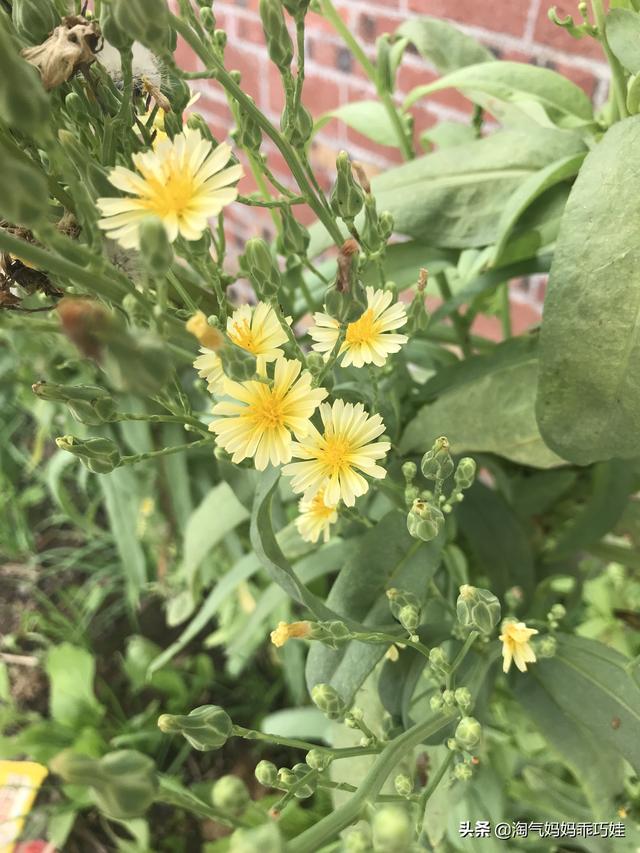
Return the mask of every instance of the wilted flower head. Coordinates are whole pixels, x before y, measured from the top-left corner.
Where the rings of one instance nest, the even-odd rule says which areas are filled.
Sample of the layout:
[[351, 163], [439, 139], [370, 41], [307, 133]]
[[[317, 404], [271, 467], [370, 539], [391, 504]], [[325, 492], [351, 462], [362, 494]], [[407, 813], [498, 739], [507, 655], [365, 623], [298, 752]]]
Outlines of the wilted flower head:
[[39, 70], [45, 90], [50, 90], [69, 80], [80, 67], [89, 65], [95, 61], [97, 52], [102, 48], [101, 32], [97, 23], [89, 21], [81, 15], [63, 17], [61, 26], [56, 27], [48, 38], [40, 45], [23, 49], [22, 54], [27, 61]]

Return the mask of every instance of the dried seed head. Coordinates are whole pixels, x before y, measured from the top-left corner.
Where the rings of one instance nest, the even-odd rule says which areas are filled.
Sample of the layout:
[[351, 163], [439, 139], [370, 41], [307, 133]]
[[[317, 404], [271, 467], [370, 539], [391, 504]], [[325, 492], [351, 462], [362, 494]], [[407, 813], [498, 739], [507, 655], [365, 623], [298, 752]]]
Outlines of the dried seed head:
[[40, 45], [24, 49], [21, 54], [31, 64], [37, 68], [40, 73], [44, 87], [48, 91], [67, 81], [83, 66], [87, 66], [95, 61], [97, 52], [102, 48], [102, 37], [98, 23], [89, 21], [81, 15], [63, 17], [61, 25], [55, 28], [50, 36]]

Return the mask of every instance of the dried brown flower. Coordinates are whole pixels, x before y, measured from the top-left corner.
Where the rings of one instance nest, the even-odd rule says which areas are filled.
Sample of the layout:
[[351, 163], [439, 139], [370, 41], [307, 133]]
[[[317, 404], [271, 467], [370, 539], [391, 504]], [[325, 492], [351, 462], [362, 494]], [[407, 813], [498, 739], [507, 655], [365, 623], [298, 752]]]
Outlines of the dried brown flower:
[[23, 49], [22, 54], [26, 60], [37, 68], [40, 73], [44, 87], [48, 91], [67, 81], [79, 70], [87, 67], [96, 60], [96, 53], [102, 48], [102, 38], [100, 28], [96, 22], [89, 21], [81, 15], [64, 17], [60, 26], [56, 27], [46, 41], [40, 45]]

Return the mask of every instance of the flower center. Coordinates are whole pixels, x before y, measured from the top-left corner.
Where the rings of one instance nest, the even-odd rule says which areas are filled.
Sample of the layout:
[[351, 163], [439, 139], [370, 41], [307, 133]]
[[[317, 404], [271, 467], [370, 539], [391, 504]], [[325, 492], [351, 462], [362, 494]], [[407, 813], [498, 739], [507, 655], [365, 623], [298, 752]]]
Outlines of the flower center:
[[232, 330], [228, 334], [231, 341], [238, 346], [254, 354], [255, 354], [258, 348], [256, 339], [247, 320], [243, 320], [234, 322]]
[[326, 505], [324, 501], [324, 492], [320, 490], [314, 497], [310, 509], [311, 514], [316, 517], [323, 520], [332, 516], [335, 511], [335, 507]]
[[193, 177], [187, 169], [179, 169], [175, 163], [161, 179], [156, 175], [147, 174], [144, 176], [149, 188], [148, 198], [143, 200], [146, 207], [161, 218], [171, 214], [180, 215], [192, 202], [194, 195], [194, 186]]
[[358, 320], [348, 325], [346, 333], [346, 343], [350, 345], [368, 343], [373, 337], [376, 332], [376, 327], [373, 310], [369, 307]]
[[285, 426], [285, 420], [282, 400], [270, 391], [268, 396], [258, 402], [253, 406], [252, 417], [256, 424], [264, 429], [273, 429]]
[[350, 446], [347, 440], [340, 436], [333, 435], [325, 438], [326, 444], [323, 454], [323, 462], [331, 469], [332, 473], [338, 473], [343, 469], [349, 465]]

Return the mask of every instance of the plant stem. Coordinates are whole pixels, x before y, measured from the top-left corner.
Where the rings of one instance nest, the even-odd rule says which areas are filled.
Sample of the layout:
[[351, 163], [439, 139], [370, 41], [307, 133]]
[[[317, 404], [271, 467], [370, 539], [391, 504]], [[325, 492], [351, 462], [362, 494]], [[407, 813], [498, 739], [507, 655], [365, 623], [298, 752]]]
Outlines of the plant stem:
[[206, 444], [210, 444], [213, 440], [212, 435], [193, 442], [161, 449], [161, 450], [126, 456], [121, 457], [120, 465], [127, 465], [134, 464], [151, 459], [167, 456], [176, 453], [196, 448]]
[[109, 419], [109, 422], [132, 421], [144, 421], [152, 423], [176, 423], [184, 425], [189, 425], [202, 432], [208, 433], [208, 428], [198, 420], [189, 416], [173, 415], [147, 414], [139, 414], [122, 412], [118, 412], [114, 417]]
[[366, 74], [376, 87], [377, 92], [393, 126], [398, 140], [400, 150], [406, 160], [413, 159], [415, 155], [411, 143], [391, 94], [383, 89], [378, 84], [376, 67], [369, 59], [362, 48], [336, 10], [332, 0], [321, 0], [322, 13], [330, 22], [343, 39], [364, 70]]
[[160, 802], [181, 808], [200, 817], [212, 820], [230, 827], [244, 827], [251, 826], [251, 822], [241, 819], [235, 819], [204, 802], [187, 790], [180, 790], [173, 787], [162, 775], [159, 780], [159, 789], [154, 801]]
[[442, 712], [428, 720], [418, 723], [389, 743], [380, 754], [357, 790], [348, 802], [293, 839], [285, 849], [291, 853], [316, 853], [322, 846], [355, 821], [366, 803], [375, 801], [387, 778], [402, 757], [428, 737], [432, 736], [449, 723], [453, 715], [446, 712]]
[[224, 67], [220, 58], [205, 46], [199, 38], [185, 22], [175, 15], [171, 15], [171, 24], [206, 65], [214, 68], [218, 82], [226, 89], [272, 140], [287, 162], [291, 171], [299, 186], [302, 193], [336, 244], [340, 246], [343, 241], [341, 232], [338, 226], [314, 191], [305, 174], [303, 166], [295, 150], [238, 85]]
[[503, 339], [509, 339], [512, 335], [512, 330], [510, 306], [509, 291], [509, 287], [506, 281], [504, 284], [500, 286], [500, 309], [501, 323]]
[[[456, 310], [451, 315], [451, 317], [455, 332], [462, 351], [465, 357], [469, 357], [472, 353], [471, 352], [469, 337], [464, 319]], [[445, 302], [451, 299], [453, 295], [445, 275], [442, 273], [432, 275], [435, 281], [442, 297]]]
[[424, 813], [428, 801], [446, 774], [454, 759], [454, 754], [451, 750], [442, 762], [436, 773], [420, 795], [418, 809], [418, 818], [420, 822], [418, 828], [420, 831], [424, 820]]
[[612, 83], [614, 95], [614, 102], [616, 106], [619, 117], [624, 118], [628, 117], [628, 113], [626, 105], [626, 85], [624, 72], [618, 60], [611, 50], [606, 35], [606, 17], [603, 2], [603, 0], [591, 0], [591, 5], [598, 32], [598, 37], [612, 72]]
[[463, 661], [475, 641], [480, 634], [476, 631], [471, 631], [465, 640], [463, 645], [458, 654], [450, 666], [446, 680], [446, 685], [447, 689], [451, 689], [453, 685], [455, 673]]

